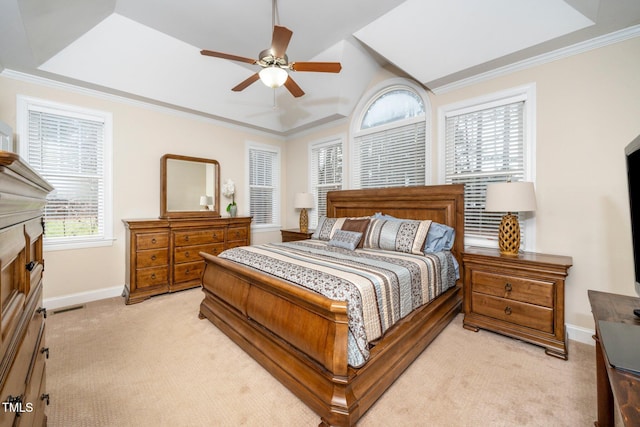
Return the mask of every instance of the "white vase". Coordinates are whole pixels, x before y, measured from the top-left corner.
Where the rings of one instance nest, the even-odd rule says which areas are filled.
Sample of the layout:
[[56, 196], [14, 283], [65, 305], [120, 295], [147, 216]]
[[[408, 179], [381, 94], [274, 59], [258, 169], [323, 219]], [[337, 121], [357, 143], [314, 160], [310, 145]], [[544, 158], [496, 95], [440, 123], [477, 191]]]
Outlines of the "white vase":
[[236, 217], [237, 213], [237, 205], [231, 205], [229, 211], [230, 218], [231, 217]]

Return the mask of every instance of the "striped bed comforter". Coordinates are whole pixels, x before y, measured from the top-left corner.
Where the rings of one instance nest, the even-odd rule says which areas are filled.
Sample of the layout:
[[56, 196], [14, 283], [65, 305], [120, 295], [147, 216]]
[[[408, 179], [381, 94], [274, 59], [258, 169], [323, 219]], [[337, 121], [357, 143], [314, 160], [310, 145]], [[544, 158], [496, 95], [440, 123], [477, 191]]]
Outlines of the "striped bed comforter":
[[349, 335], [348, 352], [348, 363], [355, 368], [361, 366], [368, 360], [370, 344], [382, 336], [387, 330], [413, 310], [430, 301], [454, 285], [456, 280], [454, 259], [449, 251], [430, 254], [424, 256], [374, 249], [358, 249], [354, 251], [328, 246], [326, 241], [315, 240], [295, 241], [234, 248], [223, 252], [219, 256], [273, 275], [319, 293], [331, 299], [348, 302]]

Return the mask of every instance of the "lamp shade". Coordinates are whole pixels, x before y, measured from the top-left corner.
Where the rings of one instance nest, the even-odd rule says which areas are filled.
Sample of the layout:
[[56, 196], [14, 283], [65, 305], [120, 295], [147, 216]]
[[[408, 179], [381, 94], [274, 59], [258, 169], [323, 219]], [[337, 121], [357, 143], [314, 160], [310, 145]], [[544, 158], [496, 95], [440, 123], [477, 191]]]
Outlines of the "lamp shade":
[[287, 71], [277, 66], [270, 66], [262, 69], [259, 73], [260, 80], [267, 86], [271, 88], [275, 88], [280, 87], [285, 83], [288, 77]]
[[310, 193], [296, 193], [294, 197], [294, 208], [303, 209], [301, 208], [309, 209], [314, 207], [314, 196]]
[[508, 182], [506, 183], [498, 183], [488, 184], [486, 194], [485, 210], [495, 212], [514, 212], [535, 211], [536, 205], [534, 186], [532, 182]]

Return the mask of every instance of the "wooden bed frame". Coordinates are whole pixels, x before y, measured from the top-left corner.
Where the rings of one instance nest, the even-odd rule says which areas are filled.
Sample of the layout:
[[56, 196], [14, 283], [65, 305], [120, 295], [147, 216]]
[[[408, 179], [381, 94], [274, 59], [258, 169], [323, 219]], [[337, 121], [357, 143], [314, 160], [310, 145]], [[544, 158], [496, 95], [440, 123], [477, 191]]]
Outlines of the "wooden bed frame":
[[[221, 258], [201, 253], [206, 263], [203, 279], [204, 298], [200, 307], [200, 317], [211, 321], [321, 417], [320, 425], [353, 426], [386, 390], [460, 311], [462, 299], [461, 281], [438, 298], [409, 315], [388, 331], [371, 350], [369, 361], [359, 369], [347, 366], [347, 307], [345, 302], [335, 301], [285, 281]], [[464, 209], [463, 184], [365, 190], [349, 190], [330, 192], [327, 197], [328, 217], [353, 217], [369, 215], [380, 212], [400, 218], [427, 219], [452, 226], [457, 231], [453, 252], [460, 262], [464, 239]], [[459, 277], [463, 277], [461, 261]]]

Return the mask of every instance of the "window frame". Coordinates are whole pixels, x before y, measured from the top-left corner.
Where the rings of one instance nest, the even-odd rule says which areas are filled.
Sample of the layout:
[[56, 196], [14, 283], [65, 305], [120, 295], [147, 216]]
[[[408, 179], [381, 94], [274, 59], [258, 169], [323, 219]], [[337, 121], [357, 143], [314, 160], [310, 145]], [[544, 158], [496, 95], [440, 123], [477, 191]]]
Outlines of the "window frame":
[[45, 233], [43, 240], [43, 249], [47, 251], [66, 250], [109, 246], [113, 245], [113, 172], [112, 168], [113, 144], [113, 118], [112, 113], [59, 102], [22, 95], [17, 95], [17, 115], [16, 120], [18, 135], [18, 154], [29, 163], [29, 111], [33, 109], [47, 110], [54, 114], [103, 122], [103, 172], [102, 176], [103, 184], [103, 197], [98, 206], [102, 206], [101, 213], [103, 220], [103, 231], [101, 235], [76, 237], [48, 238]]
[[[408, 79], [402, 78], [392, 78], [379, 83], [370, 89], [361, 99], [354, 111], [350, 126], [350, 134], [348, 146], [346, 151], [349, 161], [344, 163], [349, 167], [343, 170], [343, 188], [352, 188], [356, 189], [363, 188], [356, 183], [360, 180], [354, 175], [360, 168], [354, 164], [358, 160], [356, 140], [358, 136], [384, 131], [416, 123], [424, 123], [424, 132], [425, 136], [424, 147], [425, 160], [424, 185], [428, 185], [432, 183], [433, 170], [432, 159], [431, 121], [432, 109], [430, 101], [426, 91], [422, 86]], [[407, 119], [399, 120], [364, 129], [361, 128], [362, 123], [371, 106], [381, 97], [387, 93], [397, 90], [404, 90], [415, 93], [422, 101], [424, 108], [424, 117], [411, 117]]]
[[[442, 184], [446, 183], [446, 119], [451, 116], [466, 114], [486, 109], [495, 108], [520, 101], [524, 101], [523, 115], [524, 119], [523, 135], [524, 139], [523, 155], [524, 169], [524, 180], [535, 183], [536, 179], [536, 166], [535, 162], [536, 140], [536, 83], [529, 83], [524, 85], [438, 107], [438, 182]], [[522, 250], [529, 251], [535, 251], [536, 245], [536, 226], [535, 215], [530, 212], [524, 212], [519, 214], [521, 227], [523, 234], [523, 243]], [[498, 234], [493, 238], [465, 236], [465, 246], [478, 246], [498, 248]]]
[[320, 215], [318, 208], [318, 194], [316, 194], [316, 187], [317, 177], [313, 175], [315, 171], [314, 162], [314, 150], [326, 147], [340, 145], [342, 153], [342, 179], [340, 183], [341, 190], [345, 188], [345, 171], [347, 168], [347, 162], [345, 150], [345, 135], [341, 135], [313, 142], [308, 143], [308, 153], [309, 187], [308, 192], [314, 195], [314, 207], [309, 214], [309, 228], [314, 229], [317, 225], [318, 219]]
[[273, 152], [276, 156], [276, 167], [273, 172], [274, 174], [273, 178], [274, 182], [273, 189], [274, 193], [274, 202], [272, 208], [272, 218], [276, 219], [272, 223], [264, 224], [259, 224], [252, 220], [251, 228], [257, 231], [273, 231], [280, 230], [282, 218], [281, 212], [282, 208], [281, 193], [282, 181], [282, 156], [280, 147], [248, 141], [245, 147], [245, 162], [246, 166], [245, 183], [245, 204], [250, 215], [251, 209], [251, 173], [250, 162], [251, 150]]

